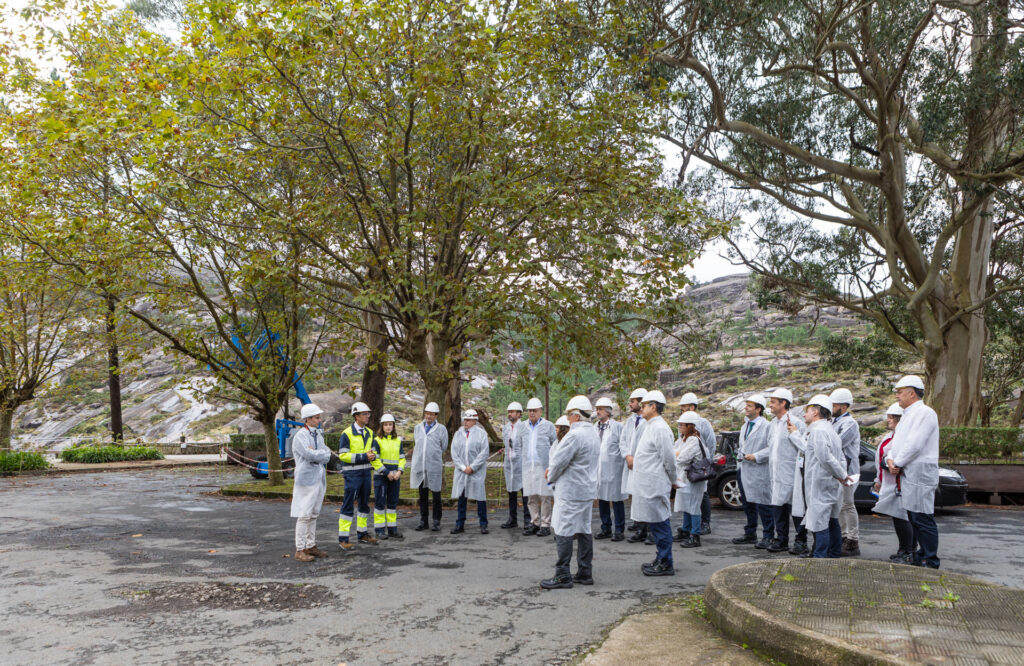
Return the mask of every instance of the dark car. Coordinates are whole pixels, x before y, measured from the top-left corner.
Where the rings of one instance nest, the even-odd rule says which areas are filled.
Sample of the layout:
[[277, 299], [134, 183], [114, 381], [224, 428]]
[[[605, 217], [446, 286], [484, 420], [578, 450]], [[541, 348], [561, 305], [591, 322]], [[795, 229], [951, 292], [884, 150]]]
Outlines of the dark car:
[[[736, 454], [738, 449], [739, 435], [738, 431], [718, 432], [718, 444], [715, 459], [716, 477], [708, 481], [708, 491], [711, 496], [717, 496], [724, 508], [737, 510], [742, 508], [738, 483], [736, 479]], [[940, 466], [939, 475], [939, 488], [935, 498], [935, 507], [949, 507], [965, 504], [967, 500], [967, 481], [958, 471]], [[870, 509], [875, 504], [876, 498], [872, 493], [872, 487], [875, 480], [877, 449], [862, 443], [860, 452], [861, 476], [855, 495], [855, 503], [858, 508]]]

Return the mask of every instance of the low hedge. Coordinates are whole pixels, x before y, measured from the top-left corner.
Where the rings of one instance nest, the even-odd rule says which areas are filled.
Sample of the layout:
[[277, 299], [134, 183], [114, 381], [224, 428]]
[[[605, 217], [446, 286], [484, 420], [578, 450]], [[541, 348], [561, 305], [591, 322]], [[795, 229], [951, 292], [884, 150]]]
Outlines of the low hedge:
[[113, 445], [106, 446], [86, 446], [69, 448], [60, 452], [60, 457], [63, 461], [73, 463], [86, 463], [91, 464], [129, 461], [150, 460], [159, 460], [164, 458], [163, 454], [153, 447], [141, 446], [134, 446], [124, 447]]
[[[991, 459], [1016, 457], [1024, 453], [1024, 430], [1017, 428], [979, 427], [950, 427], [940, 427], [940, 457], [948, 459], [971, 459], [978, 458]], [[874, 426], [860, 428], [861, 438], [863, 443], [877, 444], [880, 436], [887, 432], [885, 428]]]
[[0, 451], [0, 474], [15, 474], [23, 471], [42, 470], [49, 468], [51, 466], [41, 453], [18, 451]]

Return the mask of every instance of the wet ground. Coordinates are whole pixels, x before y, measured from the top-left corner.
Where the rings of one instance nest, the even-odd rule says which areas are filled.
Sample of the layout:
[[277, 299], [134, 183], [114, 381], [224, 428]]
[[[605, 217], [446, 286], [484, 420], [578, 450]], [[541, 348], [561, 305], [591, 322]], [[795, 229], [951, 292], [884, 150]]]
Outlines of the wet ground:
[[[235, 471], [191, 469], [0, 480], [0, 637], [5, 645], [2, 663], [245, 663], [249, 664], [480, 663], [548, 663], [565, 661], [594, 643], [618, 620], [662, 597], [700, 592], [714, 570], [768, 554], [727, 542], [741, 531], [742, 514], [715, 509], [714, 532], [697, 551], [675, 550], [677, 575], [671, 578], [645, 578], [638, 566], [654, 557], [650, 547], [605, 541], [595, 544], [595, 586], [543, 593], [536, 583], [553, 572], [554, 542], [497, 528], [505, 517], [504, 506], [491, 514], [491, 535], [480, 535], [472, 521], [465, 535], [449, 535], [455, 512], [446, 509], [442, 533], [412, 531], [418, 517], [406, 510], [399, 514], [406, 539], [339, 555], [336, 546], [336, 505], [327, 506], [319, 524], [320, 543], [332, 556], [307, 565], [293, 560], [293, 525], [286, 501], [229, 500], [211, 494], [218, 486], [246, 478]], [[1024, 512], [1011, 509], [971, 507], [944, 512], [939, 518], [943, 567], [1024, 589]], [[862, 550], [865, 557], [884, 559], [896, 548], [890, 521], [862, 515]]]

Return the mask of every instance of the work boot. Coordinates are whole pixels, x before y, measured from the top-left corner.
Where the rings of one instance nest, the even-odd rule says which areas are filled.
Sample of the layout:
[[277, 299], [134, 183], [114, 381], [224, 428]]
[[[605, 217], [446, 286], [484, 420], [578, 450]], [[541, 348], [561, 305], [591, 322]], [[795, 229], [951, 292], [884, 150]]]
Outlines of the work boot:
[[427, 529], [428, 529], [428, 524], [426, 520], [421, 520], [418, 525], [414, 528], [416, 532], [417, 531], [423, 531]]
[[549, 527], [541, 527], [536, 531], [536, 536], [541, 537], [546, 537], [551, 536], [552, 532]]
[[638, 523], [634, 521], [627, 527], [627, 531], [634, 532], [638, 530], [639, 529], [639, 525]]
[[766, 536], [756, 543], [754, 547], [757, 549], [767, 550], [770, 544], [770, 541]]
[[686, 548], [690, 548], [701, 547], [700, 535], [689, 534], [687, 539], [680, 543], [680, 547]]
[[354, 544], [350, 543], [347, 539], [345, 540], [339, 540], [339, 546], [343, 553], [344, 552], [350, 551], [354, 549]]
[[914, 565], [914, 558], [913, 553], [905, 552], [895, 559], [891, 560], [893, 564]]
[[739, 545], [750, 544], [756, 544], [758, 541], [756, 535], [749, 535], [745, 534], [744, 536], [735, 538], [731, 540], [733, 544]]
[[294, 555], [294, 559], [301, 562], [311, 562], [315, 560], [315, 557], [306, 550], [297, 550]]
[[509, 529], [518, 527], [518, 523], [516, 519], [510, 518], [499, 526], [503, 529]]
[[388, 540], [388, 535], [386, 532], [385, 528], [376, 528], [375, 531], [376, 537], [378, 541]]
[[702, 522], [700, 530], [700, 535], [708, 535], [712, 533], [710, 522]]
[[358, 540], [358, 544], [359, 543], [370, 545], [378, 545], [379, 543], [378, 539], [371, 535], [367, 532], [359, 533]]
[[625, 536], [623, 532], [619, 531], [621, 532], [615, 532], [613, 536], [611, 537], [611, 541], [616, 542], [622, 541], [625, 540]]
[[689, 533], [682, 530], [682, 528], [677, 528], [676, 534], [673, 538], [673, 542], [680, 542], [684, 541], [690, 537]]
[[643, 565], [641, 569], [643, 574], [647, 576], [673, 576], [675, 572], [673, 567], [663, 560], [658, 560], [656, 563]]
[[606, 529], [602, 528], [598, 533], [594, 535], [594, 539], [597, 540], [607, 539], [611, 537], [612, 533], [610, 529]]
[[655, 545], [655, 540], [652, 532], [648, 530], [644, 540], [644, 544], [651, 546]]
[[397, 527], [388, 527], [388, 537], [401, 540], [404, 539], [404, 535], [401, 534]]
[[450, 534], [460, 534], [465, 532], [465, 530], [463, 526], [458, 525], [450, 531]]
[[528, 523], [524, 528], [522, 532], [523, 536], [531, 536], [536, 534], [539, 530], [538, 526], [533, 523]]
[[854, 556], [860, 556], [859, 541], [857, 540], [849, 539], [844, 542], [841, 552], [841, 557]]
[[431, 530], [435, 532], [440, 531], [440, 521], [434, 521]]
[[802, 559], [808, 559], [813, 558], [813, 550], [809, 549], [808, 549], [803, 553], [798, 556]]
[[630, 543], [636, 543], [645, 541], [647, 537], [648, 531], [645, 527], [641, 527], [636, 530], [634, 534], [630, 536], [627, 540]]
[[559, 576], [555, 576], [550, 579], [542, 580], [540, 586], [544, 589], [571, 589], [573, 586], [573, 578], [568, 575], [563, 575]]
[[796, 540], [793, 545], [788, 551], [790, 555], [800, 556], [809, 551], [808, 549], [806, 541]]
[[480, 528], [480, 533], [485, 535], [490, 533], [487, 525], [482, 525]]
[[324, 558], [328, 557], [328, 553], [322, 550], [315, 546], [312, 547], [305, 550], [307, 552], [315, 557], [320, 558]]
[[783, 544], [777, 539], [772, 539], [769, 543], [767, 548], [768, 552], [773, 553], [783, 552], [783, 551], [787, 550], [788, 544]]
[[900, 549], [895, 553], [889, 556], [890, 561], [895, 561], [903, 559], [908, 556], [912, 555], [911, 551]]
[[574, 575], [573, 575], [572, 579], [575, 584], [588, 585], [593, 585], [594, 583], [592, 576], [584, 576], [578, 572]]

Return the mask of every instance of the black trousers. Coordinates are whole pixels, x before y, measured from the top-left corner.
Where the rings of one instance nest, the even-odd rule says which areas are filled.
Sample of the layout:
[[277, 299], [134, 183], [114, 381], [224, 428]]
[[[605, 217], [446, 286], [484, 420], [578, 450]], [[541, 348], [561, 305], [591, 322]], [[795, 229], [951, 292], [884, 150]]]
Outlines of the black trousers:
[[929, 514], [907, 511], [908, 517], [912, 527], [913, 535], [918, 547], [914, 560], [919, 560], [924, 566], [937, 569], [940, 565], [940, 559], [937, 554], [939, 541], [939, 534], [933, 515]]
[[807, 539], [807, 530], [802, 524], [802, 517], [795, 517], [791, 516], [792, 505], [787, 503], [781, 506], [771, 505], [773, 516], [775, 538], [779, 540], [782, 545], [789, 545], [789, 522], [791, 517], [796, 532], [795, 541], [806, 543]]
[[603, 531], [610, 532], [613, 526], [613, 514], [614, 516], [614, 527], [615, 533], [623, 533], [625, 529], [625, 512], [624, 501], [616, 501], [610, 502], [602, 500], [598, 500], [599, 514]]
[[710, 526], [711, 514], [711, 500], [709, 494], [705, 490], [701, 504], [701, 520], [702, 526]]
[[899, 518], [893, 517], [893, 523], [898, 539], [898, 552], [913, 553], [916, 549], [916, 543], [914, 540], [914, 535], [913, 528], [909, 520], [904, 520]]
[[577, 574], [584, 578], [592, 578], [593, 538], [591, 534], [579, 533], [573, 536], [556, 536], [557, 559], [555, 570], [556, 577], [570, 575], [570, 568], [573, 552], [573, 540], [578, 540], [579, 544], [577, 550]]
[[520, 491], [508, 491], [509, 518], [514, 521], [518, 521], [518, 513], [517, 506], [519, 498], [521, 497], [524, 520], [524, 525], [528, 525], [531, 521], [531, 516], [528, 504], [528, 497]]
[[745, 536], [752, 536], [756, 537], [757, 533], [758, 517], [757, 505], [747, 501], [741, 477], [741, 470], [737, 468], [736, 477], [740, 491], [742, 506], [746, 519], [744, 530]]
[[442, 516], [442, 503], [440, 491], [435, 492], [431, 492], [428, 487], [425, 480], [419, 488], [419, 506], [421, 517], [421, 521], [425, 523], [428, 521], [430, 504], [428, 499], [432, 494], [433, 506], [433, 522], [439, 523]]

